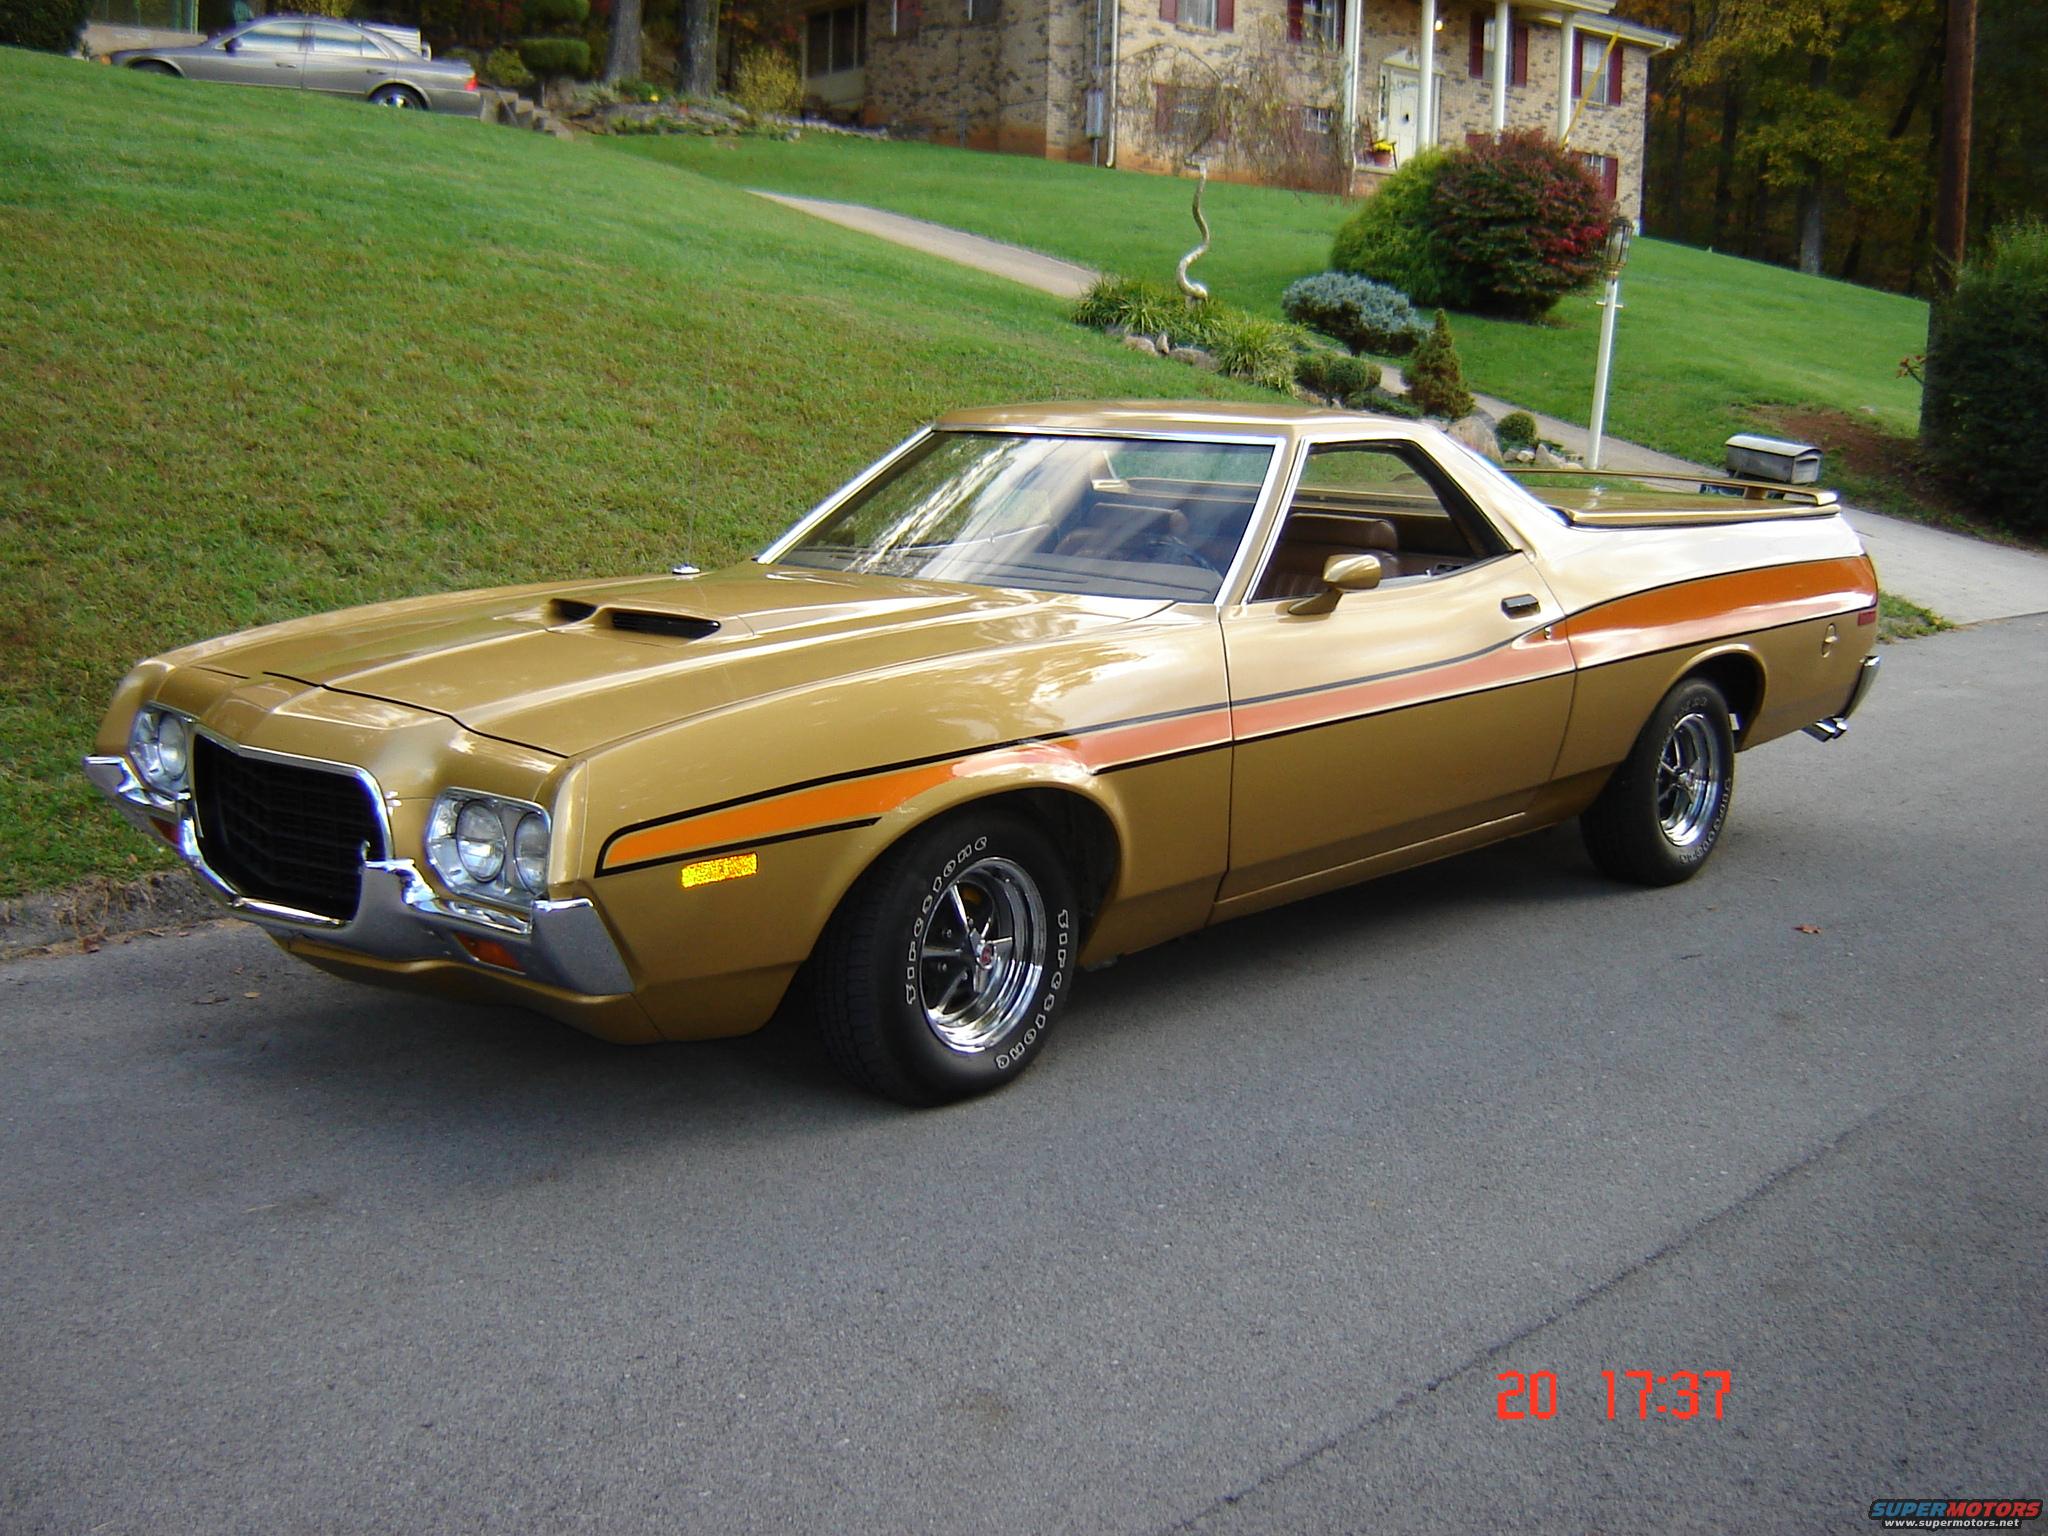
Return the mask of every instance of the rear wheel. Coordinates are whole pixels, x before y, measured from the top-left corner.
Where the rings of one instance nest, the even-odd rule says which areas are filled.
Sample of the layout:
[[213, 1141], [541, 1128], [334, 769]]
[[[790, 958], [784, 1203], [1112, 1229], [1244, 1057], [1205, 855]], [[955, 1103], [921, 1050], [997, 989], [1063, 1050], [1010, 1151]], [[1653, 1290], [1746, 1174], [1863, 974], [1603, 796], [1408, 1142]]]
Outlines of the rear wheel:
[[175, 76], [177, 72], [169, 65], [157, 60], [142, 60], [130, 66], [135, 71], [167, 76]]
[[425, 110], [426, 103], [415, 92], [401, 85], [385, 85], [372, 92], [369, 98], [370, 102], [375, 105], [403, 109]]
[[1048, 1030], [1071, 987], [1079, 935], [1073, 883], [1053, 848], [1033, 826], [1008, 814], [967, 811], [913, 834], [883, 858], [851, 892], [820, 943], [816, 967], [817, 1014], [823, 1042], [834, 1064], [854, 1082], [883, 1095], [915, 1106], [945, 1102], [999, 1087], [1021, 1074], [1044, 1046]]
[[1728, 706], [1717, 686], [1702, 678], [1687, 678], [1674, 687], [1659, 704], [1605, 789], [1580, 820], [1585, 843], [1596, 866], [1616, 878], [1654, 887], [1687, 880], [1702, 867], [1718, 843], [1733, 794], [1734, 746]]

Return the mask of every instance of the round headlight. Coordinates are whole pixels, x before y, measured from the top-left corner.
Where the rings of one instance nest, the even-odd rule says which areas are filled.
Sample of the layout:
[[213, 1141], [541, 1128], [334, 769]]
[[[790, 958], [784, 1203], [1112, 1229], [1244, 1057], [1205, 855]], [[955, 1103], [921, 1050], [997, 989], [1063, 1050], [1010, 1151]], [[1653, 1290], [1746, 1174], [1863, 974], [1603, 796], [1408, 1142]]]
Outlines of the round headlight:
[[508, 846], [502, 820], [494, 808], [480, 801], [472, 801], [463, 806], [456, 820], [455, 830], [457, 854], [464, 872], [479, 884], [486, 884], [495, 879], [503, 867]]
[[513, 845], [514, 864], [519, 881], [530, 893], [539, 894], [545, 890], [549, 847], [549, 830], [544, 817], [529, 813], [521, 819], [514, 834]]
[[189, 736], [185, 722], [179, 717], [152, 707], [139, 712], [131, 727], [129, 756], [137, 772], [150, 787], [163, 794], [175, 794], [182, 791], [189, 761]]
[[187, 725], [179, 716], [165, 714], [159, 717], [157, 736], [157, 755], [160, 768], [167, 778], [173, 781], [181, 780], [185, 775], [189, 760], [189, 737]]

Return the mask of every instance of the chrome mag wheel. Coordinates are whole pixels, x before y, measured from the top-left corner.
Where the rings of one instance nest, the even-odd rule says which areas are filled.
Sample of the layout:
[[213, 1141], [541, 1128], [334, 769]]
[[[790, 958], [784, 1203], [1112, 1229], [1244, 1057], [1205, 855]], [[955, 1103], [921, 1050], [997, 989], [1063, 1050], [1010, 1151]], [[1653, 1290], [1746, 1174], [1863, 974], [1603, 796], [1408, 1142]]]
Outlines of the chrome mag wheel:
[[1727, 766], [1721, 735], [1703, 713], [1695, 711], [1682, 716], [1674, 725], [1662, 748], [1656, 774], [1656, 810], [1665, 838], [1676, 848], [1691, 848], [1716, 824], [1727, 783]]
[[966, 1055], [978, 1055], [1002, 1043], [1029, 1015], [1044, 974], [1048, 936], [1045, 907], [1036, 882], [1023, 867], [1007, 858], [991, 856], [963, 868], [941, 892], [921, 940], [920, 999], [926, 1024], [945, 1047]]

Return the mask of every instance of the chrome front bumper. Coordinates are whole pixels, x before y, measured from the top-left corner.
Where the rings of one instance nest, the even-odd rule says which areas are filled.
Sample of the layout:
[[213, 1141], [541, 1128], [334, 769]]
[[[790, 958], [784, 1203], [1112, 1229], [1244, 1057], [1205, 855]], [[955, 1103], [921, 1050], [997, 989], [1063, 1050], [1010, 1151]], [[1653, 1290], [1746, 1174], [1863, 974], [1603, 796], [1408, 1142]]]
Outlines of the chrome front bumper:
[[[601, 917], [588, 899], [535, 900], [530, 915], [439, 895], [409, 858], [368, 859], [363, 864], [360, 899], [353, 918], [338, 919], [242, 895], [207, 864], [198, 842], [195, 806], [190, 795], [168, 798], [145, 786], [123, 756], [87, 756], [83, 765], [89, 779], [128, 821], [149, 835], [164, 838], [226, 910], [278, 936], [304, 938], [385, 961], [450, 960], [496, 975], [521, 977], [591, 998], [632, 992], [631, 976]], [[516, 970], [478, 960], [461, 942], [462, 937], [503, 945], [519, 962]]]
[[1806, 734], [1825, 742], [1836, 741], [1847, 733], [1850, 718], [1865, 698], [1876, 679], [1880, 664], [1880, 657], [1874, 653], [1864, 657], [1859, 666], [1857, 677], [1845, 705], [1839, 714], [1813, 723], [1803, 728]]

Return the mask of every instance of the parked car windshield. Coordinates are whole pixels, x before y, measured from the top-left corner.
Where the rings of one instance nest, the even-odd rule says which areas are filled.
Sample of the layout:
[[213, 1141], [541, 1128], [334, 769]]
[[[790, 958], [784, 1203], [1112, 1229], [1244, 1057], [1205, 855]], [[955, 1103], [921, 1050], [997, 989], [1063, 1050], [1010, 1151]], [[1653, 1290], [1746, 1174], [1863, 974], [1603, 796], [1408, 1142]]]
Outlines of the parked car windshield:
[[1191, 602], [1212, 602], [1238, 550], [1274, 452], [1271, 445], [942, 431], [933, 434], [779, 557], [786, 564], [989, 586]]

